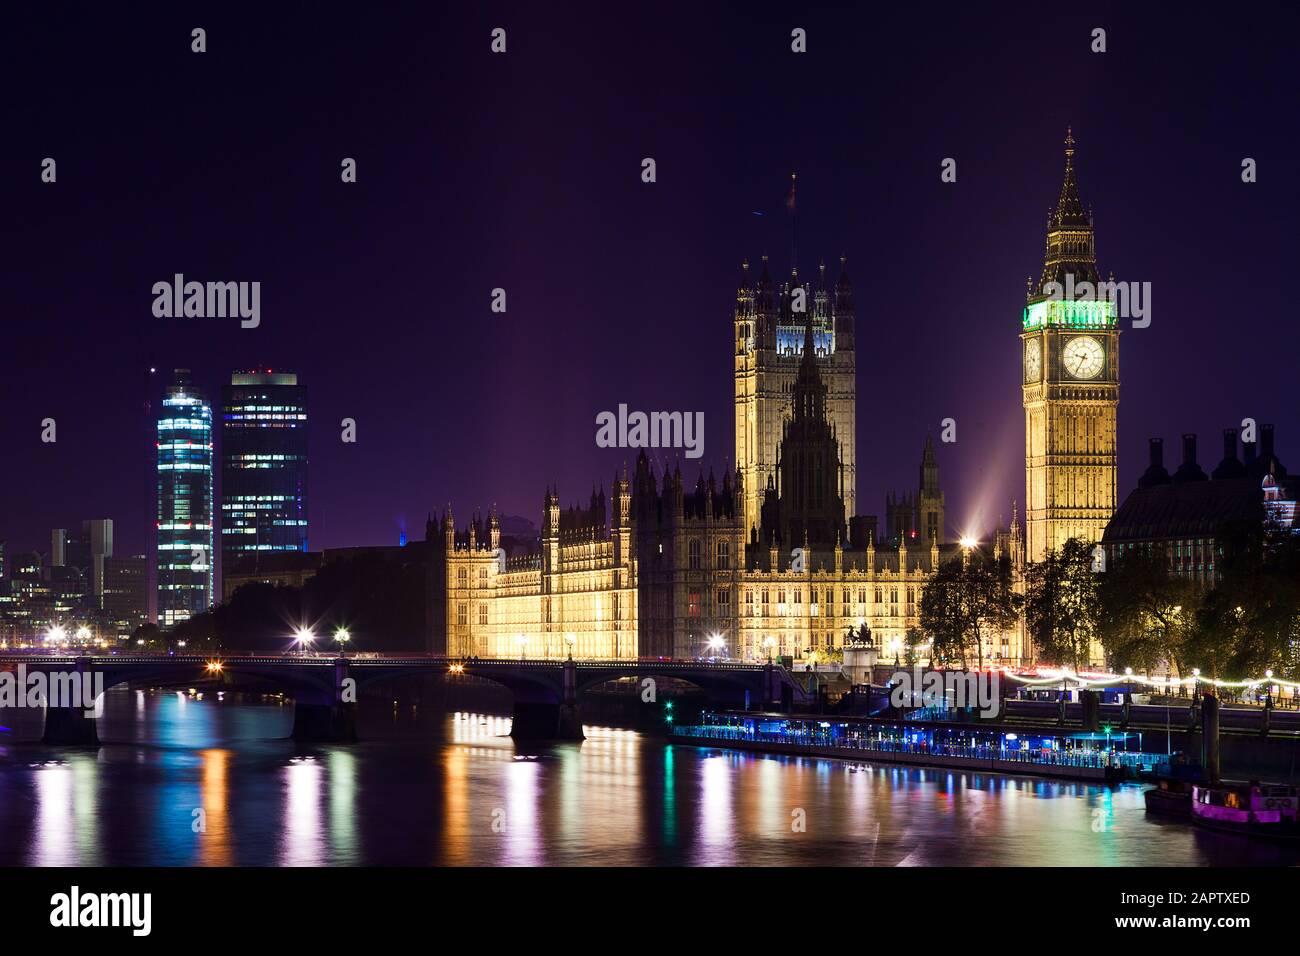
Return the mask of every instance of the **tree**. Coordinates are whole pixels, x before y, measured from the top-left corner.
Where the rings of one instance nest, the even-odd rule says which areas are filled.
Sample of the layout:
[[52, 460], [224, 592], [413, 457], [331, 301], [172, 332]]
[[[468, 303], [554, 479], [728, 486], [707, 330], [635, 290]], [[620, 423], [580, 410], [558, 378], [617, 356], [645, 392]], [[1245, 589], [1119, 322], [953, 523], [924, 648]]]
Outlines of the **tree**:
[[1172, 662], [1181, 672], [1186, 643], [1200, 600], [1198, 590], [1193, 583], [1170, 572], [1168, 553], [1164, 547], [1154, 545], [1149, 548], [1137, 548], [1118, 556], [1101, 576], [1098, 588], [1097, 636], [1113, 670], [1129, 666], [1152, 673], [1161, 663]]
[[1231, 680], [1261, 677], [1266, 670], [1292, 677], [1296, 674], [1300, 649], [1300, 536], [1261, 526], [1242, 529], [1228, 529], [1219, 536], [1222, 558], [1217, 582], [1208, 590], [1198, 608], [1183, 650], [1188, 664], [1198, 667], [1206, 676]]
[[925, 632], [919, 627], [911, 627], [906, 630], [904, 639], [905, 655], [904, 663], [910, 667], [917, 663], [919, 656], [918, 650], [925, 642]]
[[963, 668], [966, 663], [966, 639], [971, 626], [964, 594], [966, 586], [964, 566], [958, 560], [941, 564], [922, 592], [919, 609], [919, 627], [931, 641], [931, 664], [960, 658]]
[[[978, 551], [941, 565], [922, 593], [919, 614], [921, 631], [932, 641], [931, 662], [959, 659], [964, 668], [972, 649], [979, 667], [983, 667], [984, 633], [999, 632], [1016, 626], [1022, 599], [1012, 589], [1010, 564], [1008, 559], [993, 559]], [[909, 644], [909, 656], [913, 645]]]
[[139, 626], [131, 633], [130, 642], [132, 647], [142, 646], [152, 647], [160, 642], [161, 632], [158, 626], [150, 621]]
[[1071, 537], [1059, 552], [1050, 550], [1043, 561], [1031, 564], [1027, 572], [1027, 591], [1024, 602], [1026, 629], [1040, 657], [1078, 670], [1089, 663], [1091, 642], [1096, 633], [1100, 607], [1098, 601], [1099, 575], [1092, 570], [1093, 559], [1092, 546]]

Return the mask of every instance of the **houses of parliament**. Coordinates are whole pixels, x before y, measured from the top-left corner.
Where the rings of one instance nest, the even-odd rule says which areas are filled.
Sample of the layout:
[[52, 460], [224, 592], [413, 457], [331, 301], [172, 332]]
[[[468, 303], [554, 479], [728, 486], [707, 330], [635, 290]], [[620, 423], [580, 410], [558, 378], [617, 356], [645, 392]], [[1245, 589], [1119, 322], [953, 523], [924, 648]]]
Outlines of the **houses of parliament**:
[[[743, 265], [734, 316], [735, 465], [721, 476], [684, 477], [679, 464], [659, 468], [643, 453], [584, 505], [562, 508], [557, 490], [546, 490], [539, 536], [527, 542], [507, 542], [496, 513], [477, 516], [458, 529], [451, 507], [426, 526], [433, 556], [429, 564], [430, 650], [462, 657], [605, 658], [726, 656], [749, 660], [785, 656], [805, 660], [834, 651], [865, 624], [883, 662], [905, 655], [908, 629], [918, 628], [920, 595], [940, 563], [963, 559], [964, 545], [948, 540], [935, 446], [925, 439], [915, 489], [887, 496], [883, 517], [856, 514], [855, 310], [846, 262], [831, 283], [823, 266], [809, 283], [796, 270], [777, 282], [765, 256], [757, 271]], [[1026, 564], [1075, 534], [1097, 541], [1114, 508], [1118, 338], [1112, 309], [1077, 311], [1041, 291], [1067, 272], [1096, 279], [1092, 224], [1078, 197], [1071, 137], [1067, 139], [1065, 180], [1048, 231], [1042, 286], [1030, 294], [1019, 328], [1026, 431], [1026, 539], [1016, 517], [982, 546], [1009, 560], [1019, 587]], [[1033, 659], [1020, 625], [1012, 631], [982, 635], [984, 660], [1020, 664]]]

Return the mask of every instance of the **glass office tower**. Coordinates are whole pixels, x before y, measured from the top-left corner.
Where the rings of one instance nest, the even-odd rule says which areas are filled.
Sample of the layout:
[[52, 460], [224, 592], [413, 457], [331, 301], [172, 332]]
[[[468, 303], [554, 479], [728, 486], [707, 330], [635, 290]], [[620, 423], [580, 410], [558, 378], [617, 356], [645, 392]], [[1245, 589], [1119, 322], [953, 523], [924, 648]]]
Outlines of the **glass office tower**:
[[222, 432], [221, 544], [223, 573], [256, 566], [259, 555], [307, 551], [307, 419], [305, 387], [298, 384], [297, 374], [266, 370], [234, 372], [230, 384], [223, 389]]
[[208, 609], [212, 605], [214, 591], [213, 472], [212, 410], [200, 391], [193, 386], [188, 369], [177, 369], [163, 401], [157, 423], [157, 603], [158, 625], [165, 629]]

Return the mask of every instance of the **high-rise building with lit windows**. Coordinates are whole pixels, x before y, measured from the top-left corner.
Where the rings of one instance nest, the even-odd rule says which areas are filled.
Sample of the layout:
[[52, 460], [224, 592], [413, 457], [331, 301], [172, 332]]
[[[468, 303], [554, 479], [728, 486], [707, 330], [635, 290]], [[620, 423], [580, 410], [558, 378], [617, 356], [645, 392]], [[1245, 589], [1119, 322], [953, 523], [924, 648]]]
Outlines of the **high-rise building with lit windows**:
[[157, 423], [157, 613], [160, 627], [170, 627], [208, 609], [212, 603], [214, 591], [213, 454], [212, 410], [202, 394], [192, 383], [188, 369], [177, 369], [163, 401]]
[[307, 550], [307, 425], [306, 392], [295, 374], [268, 369], [234, 372], [229, 385], [223, 388], [222, 433], [221, 539], [223, 572], [255, 571], [260, 557]]

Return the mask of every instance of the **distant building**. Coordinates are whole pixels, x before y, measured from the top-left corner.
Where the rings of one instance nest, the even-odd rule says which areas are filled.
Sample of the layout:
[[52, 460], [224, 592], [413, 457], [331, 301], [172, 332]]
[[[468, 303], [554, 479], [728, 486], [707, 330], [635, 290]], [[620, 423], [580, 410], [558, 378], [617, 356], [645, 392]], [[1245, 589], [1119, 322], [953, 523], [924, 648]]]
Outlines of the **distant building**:
[[[611, 497], [594, 491], [588, 506], [562, 510], [557, 492], [546, 492], [540, 540], [533, 551], [516, 557], [506, 546], [496, 514], [472, 520], [465, 532], [456, 528], [450, 508], [440, 522], [429, 521], [425, 538], [433, 544], [429, 562], [430, 650], [465, 657], [621, 658], [710, 656], [722, 644], [728, 657], [747, 659], [834, 654], [843, 648], [846, 633], [867, 624], [883, 660], [901, 659], [907, 652], [906, 633], [918, 625], [922, 589], [942, 562], [963, 560], [962, 548], [940, 542], [938, 534], [912, 548], [905, 534], [897, 544], [878, 547], [871, 536], [849, 545], [846, 528], [871, 529], [875, 524], [845, 525], [845, 471], [815, 338], [817, 330], [811, 319], [804, 324], [804, 347], [787, 398], [790, 408], [761, 496], [757, 526], [747, 526], [744, 467], [725, 474], [721, 483], [702, 475], [689, 491], [678, 469], [658, 475], [643, 451], [632, 474], [615, 475]], [[1029, 653], [1020, 629], [982, 635], [985, 659], [1020, 663]], [[1024, 573], [1024, 544], [1015, 518], [1011, 529], [997, 537], [993, 553], [1007, 558], [1018, 580]], [[937, 473], [923, 455], [922, 482], [937, 491]]]
[[90, 544], [88, 536], [84, 532], [80, 533], [62, 528], [56, 528], [51, 530], [51, 546], [49, 554], [49, 567], [54, 568], [72, 567], [84, 571], [90, 566]]
[[802, 280], [794, 264], [785, 281], [773, 281], [765, 255], [756, 281], [747, 261], [743, 264], [734, 313], [735, 452], [743, 489], [740, 521], [744, 538], [759, 527], [766, 480], [778, 467], [776, 456], [790, 410], [790, 393], [803, 361], [807, 321], [813, 325], [813, 350], [821, 380], [826, 384], [826, 417], [837, 438], [843, 478], [842, 496], [846, 515], [856, 515], [856, 368], [854, 299], [845, 260], [841, 257], [839, 275], [832, 284], [822, 263], [813, 282]]
[[191, 381], [188, 370], [178, 368], [163, 400], [157, 424], [157, 610], [159, 626], [168, 628], [208, 609], [214, 600], [213, 489], [213, 448], [211, 407]]
[[[1097, 543], [1115, 512], [1118, 470], [1119, 332], [1116, 302], [1099, 290], [1103, 285], [1096, 260], [1093, 218], [1081, 201], [1073, 161], [1075, 141], [1067, 132], [1065, 177], [1056, 209], [1049, 220], [1046, 253], [1038, 287], [1029, 289], [1022, 322], [1022, 397], [1025, 414], [1026, 458], [1026, 544], [1028, 561], [1038, 562], [1073, 538]], [[1095, 291], [1092, 298], [1062, 291], [1086, 283]]]
[[[306, 392], [296, 374], [266, 370], [234, 373], [222, 396], [222, 457], [221, 538], [223, 575], [233, 570], [237, 575], [257, 574], [259, 556], [307, 551], [307, 423]], [[292, 565], [275, 560], [267, 565], [267, 572]], [[223, 597], [234, 591], [223, 585]]]
[[49, 562], [50, 568], [74, 568], [84, 577], [98, 607], [103, 585], [103, 561], [113, 555], [113, 519], [90, 519], [82, 522], [79, 533], [60, 528], [51, 531], [51, 549]]
[[1296, 500], [1300, 481], [1287, 475], [1286, 469], [1274, 452], [1274, 426], [1262, 425], [1258, 443], [1243, 443], [1244, 457], [1238, 458], [1237, 429], [1223, 430], [1223, 459], [1209, 476], [1198, 463], [1196, 434], [1182, 435], [1182, 462], [1172, 475], [1163, 466], [1163, 439], [1151, 438], [1149, 466], [1107, 526], [1102, 541], [1111, 562], [1137, 549], [1164, 548], [1173, 572], [1206, 585], [1217, 579], [1227, 546], [1226, 533], [1232, 530], [1263, 526], [1266, 522], [1295, 531]]
[[320, 570], [323, 557], [320, 552], [307, 552], [297, 551], [246, 555], [224, 565], [222, 575], [222, 601], [228, 601], [239, 588], [250, 583], [259, 583], [300, 588]]
[[[886, 515], [887, 541], [894, 545], [905, 538], [911, 547], [927, 544], [933, 539], [943, 545], [947, 540], [945, 521], [945, 503], [944, 494], [939, 485], [938, 467], [931, 438], [927, 436], [919, 471], [918, 490], [900, 495], [890, 492], [886, 499]], [[867, 539], [855, 536], [851, 521], [850, 540], [861, 545]], [[870, 529], [874, 536], [874, 526]]]
[[129, 636], [135, 629], [146, 622], [148, 617], [148, 564], [146, 555], [105, 557], [102, 562], [100, 599], [101, 619], [106, 629], [110, 629], [119, 637]]
[[14, 554], [8, 574], [0, 582], [0, 641], [10, 646], [29, 644], [44, 640], [53, 628], [60, 627], [70, 634], [86, 621], [90, 608], [87, 580], [79, 569], [71, 566], [45, 566], [45, 557], [39, 551]]

